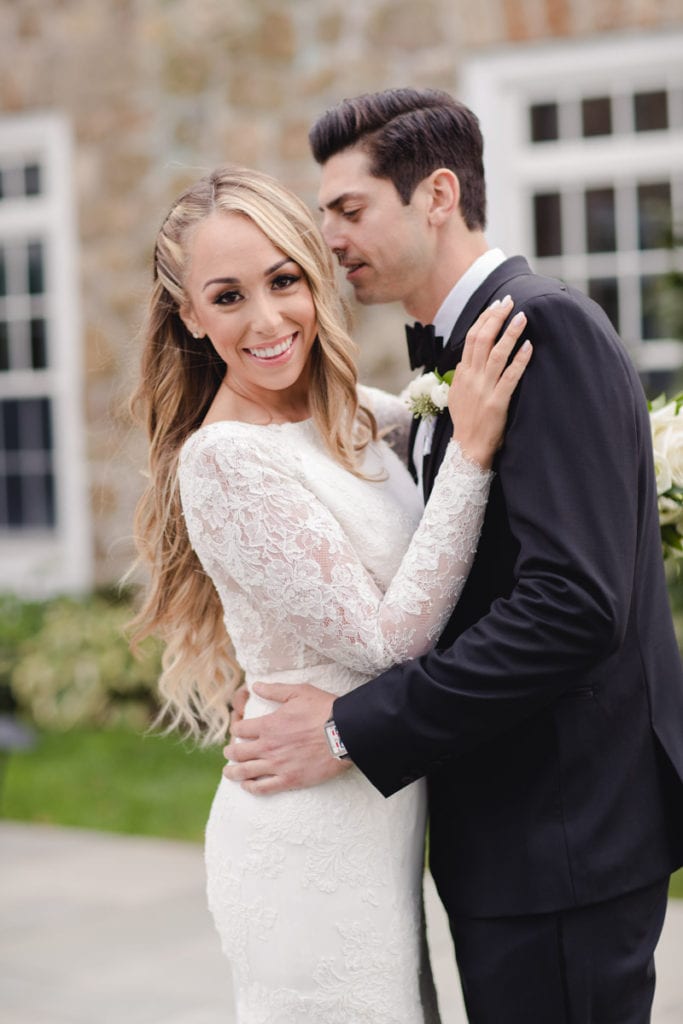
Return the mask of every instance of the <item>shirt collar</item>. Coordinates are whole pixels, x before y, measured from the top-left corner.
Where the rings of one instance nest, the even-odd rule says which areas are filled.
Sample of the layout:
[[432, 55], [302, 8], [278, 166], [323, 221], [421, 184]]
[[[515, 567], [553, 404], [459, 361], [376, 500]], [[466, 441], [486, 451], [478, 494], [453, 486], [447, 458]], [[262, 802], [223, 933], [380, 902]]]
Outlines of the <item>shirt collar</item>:
[[505, 261], [506, 257], [502, 250], [498, 248], [488, 250], [476, 259], [449, 292], [436, 314], [434, 321], [435, 333], [443, 339], [443, 344], [446, 344], [460, 315], [471, 297], [477, 289], [493, 271]]

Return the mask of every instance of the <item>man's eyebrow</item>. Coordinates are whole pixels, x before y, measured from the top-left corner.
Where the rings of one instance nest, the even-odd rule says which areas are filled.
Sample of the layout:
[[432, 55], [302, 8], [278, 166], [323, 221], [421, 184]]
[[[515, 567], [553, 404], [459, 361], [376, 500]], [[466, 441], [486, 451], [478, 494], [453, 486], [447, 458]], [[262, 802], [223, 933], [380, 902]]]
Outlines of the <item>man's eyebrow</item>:
[[345, 192], [329, 202], [319, 206], [319, 209], [322, 213], [325, 210], [338, 210], [343, 204], [349, 200], [355, 200], [363, 198], [362, 193], [354, 192]]

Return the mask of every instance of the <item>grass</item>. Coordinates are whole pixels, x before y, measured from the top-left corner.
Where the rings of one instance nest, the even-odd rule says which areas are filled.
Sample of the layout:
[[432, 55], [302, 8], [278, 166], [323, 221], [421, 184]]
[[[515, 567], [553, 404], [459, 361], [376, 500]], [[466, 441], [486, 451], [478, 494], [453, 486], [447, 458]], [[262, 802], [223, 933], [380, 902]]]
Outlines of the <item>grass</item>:
[[[96, 731], [83, 730], [41, 735], [34, 750], [12, 755], [5, 764], [4, 778], [0, 775], [0, 818], [87, 828], [106, 831], [200, 841], [224, 761], [220, 749], [200, 750], [171, 737], [144, 736], [125, 730]], [[682, 869], [672, 877], [670, 896], [683, 899], [683, 873]]]
[[15, 753], [5, 762], [0, 784], [0, 816], [17, 820], [81, 827], [107, 831], [201, 841], [210, 805], [224, 763], [220, 748], [201, 750], [172, 737], [144, 736], [125, 730], [89, 731], [41, 734], [33, 751]]

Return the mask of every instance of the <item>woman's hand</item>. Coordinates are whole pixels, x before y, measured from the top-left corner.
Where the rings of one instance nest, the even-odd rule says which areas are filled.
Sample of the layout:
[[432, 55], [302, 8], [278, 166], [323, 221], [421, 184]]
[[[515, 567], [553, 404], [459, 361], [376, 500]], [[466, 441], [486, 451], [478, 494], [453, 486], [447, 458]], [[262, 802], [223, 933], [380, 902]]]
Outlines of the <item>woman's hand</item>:
[[497, 342], [502, 326], [513, 306], [513, 300], [508, 296], [486, 309], [467, 333], [462, 360], [457, 366], [448, 396], [448, 406], [453, 424], [453, 439], [458, 441], [465, 455], [486, 469], [490, 468], [495, 453], [502, 444], [510, 399], [529, 362], [532, 352], [531, 342], [525, 341], [508, 367], [507, 362], [526, 324], [525, 313], [517, 313]]

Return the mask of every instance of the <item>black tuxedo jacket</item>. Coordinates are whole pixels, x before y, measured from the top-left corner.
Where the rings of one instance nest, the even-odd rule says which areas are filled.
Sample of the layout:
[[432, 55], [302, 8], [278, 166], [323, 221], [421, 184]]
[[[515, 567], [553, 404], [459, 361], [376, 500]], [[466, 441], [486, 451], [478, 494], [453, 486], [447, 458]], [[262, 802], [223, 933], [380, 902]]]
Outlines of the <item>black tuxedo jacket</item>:
[[[430, 861], [437, 885], [448, 912], [482, 916], [536, 913], [600, 901], [651, 883], [683, 863], [683, 676], [668, 603], [660, 543], [649, 418], [640, 382], [622, 345], [603, 312], [589, 299], [559, 282], [534, 275], [521, 256], [504, 262], [475, 293], [460, 317], [444, 353], [442, 371], [458, 363], [467, 328], [491, 301], [509, 292], [526, 315], [535, 352], [511, 406], [478, 551], [466, 588], [434, 652], [396, 667], [334, 702], [334, 716], [353, 761], [386, 796], [426, 773], [430, 799]], [[431, 454], [424, 467], [428, 494], [450, 438], [450, 420], [444, 414], [437, 423]]]

